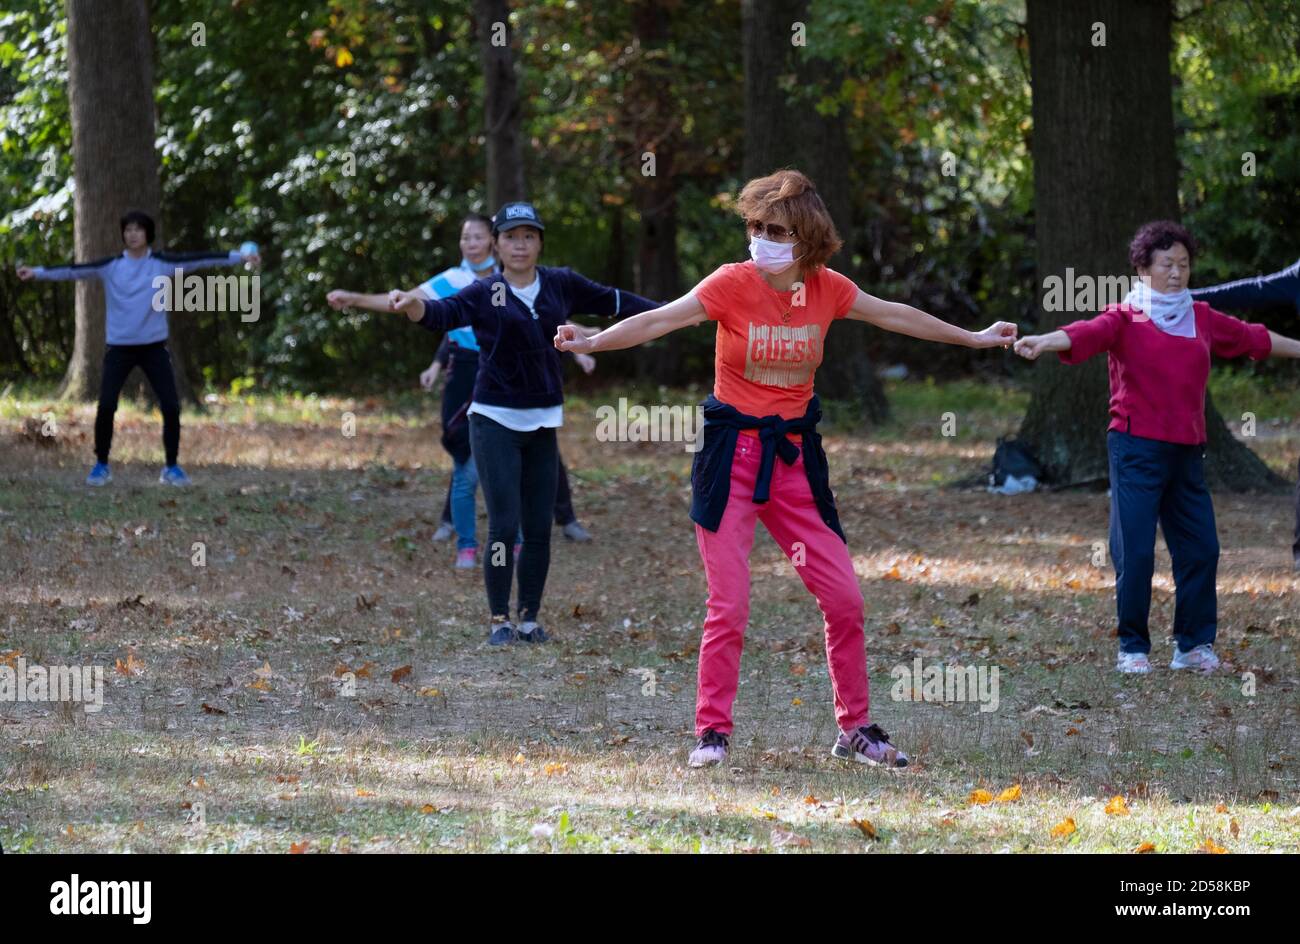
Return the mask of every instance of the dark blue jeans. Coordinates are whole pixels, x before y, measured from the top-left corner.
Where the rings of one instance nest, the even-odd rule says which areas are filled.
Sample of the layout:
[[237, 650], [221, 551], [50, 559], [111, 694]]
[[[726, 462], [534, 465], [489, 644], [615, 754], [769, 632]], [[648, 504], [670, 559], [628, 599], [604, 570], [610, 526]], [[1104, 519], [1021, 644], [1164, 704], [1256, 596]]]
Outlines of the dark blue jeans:
[[1220, 550], [1211, 498], [1203, 477], [1203, 446], [1175, 444], [1110, 430], [1108, 440], [1111, 491], [1110, 548], [1116, 572], [1118, 631], [1122, 652], [1150, 653], [1151, 645], [1148, 627], [1157, 522], [1170, 550], [1176, 590], [1174, 632], [1179, 650], [1186, 652], [1199, 645], [1214, 642], [1217, 630], [1216, 574]]

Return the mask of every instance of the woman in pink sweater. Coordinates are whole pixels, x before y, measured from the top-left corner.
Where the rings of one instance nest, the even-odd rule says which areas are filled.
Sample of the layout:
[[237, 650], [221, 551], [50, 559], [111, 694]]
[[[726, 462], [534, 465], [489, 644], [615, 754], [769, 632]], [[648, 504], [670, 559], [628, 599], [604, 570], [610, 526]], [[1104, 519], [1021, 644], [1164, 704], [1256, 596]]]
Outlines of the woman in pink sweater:
[[1130, 243], [1129, 258], [1141, 278], [1122, 303], [1110, 305], [1096, 318], [1076, 321], [1048, 334], [1025, 336], [1014, 346], [1018, 353], [1031, 360], [1046, 352], [1058, 352], [1063, 363], [1076, 364], [1102, 352], [1108, 353], [1111, 397], [1108, 439], [1111, 494], [1110, 549], [1116, 571], [1119, 649], [1117, 671], [1128, 673], [1150, 673], [1148, 624], [1157, 522], [1171, 552], [1176, 592], [1174, 631], [1177, 645], [1170, 668], [1212, 672], [1220, 663], [1212, 648], [1217, 632], [1216, 576], [1219, 551], [1212, 501], [1204, 480], [1205, 394], [1212, 355], [1261, 359], [1270, 355], [1300, 359], [1300, 342], [1224, 314], [1192, 298], [1188, 289], [1196, 242], [1184, 227], [1167, 220], [1143, 224]]

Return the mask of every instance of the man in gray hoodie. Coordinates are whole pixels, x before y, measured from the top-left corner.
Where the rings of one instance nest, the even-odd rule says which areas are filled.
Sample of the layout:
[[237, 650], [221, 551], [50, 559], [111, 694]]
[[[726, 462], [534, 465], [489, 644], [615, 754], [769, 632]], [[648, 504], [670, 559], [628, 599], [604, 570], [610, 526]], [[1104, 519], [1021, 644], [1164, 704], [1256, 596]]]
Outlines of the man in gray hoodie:
[[120, 227], [125, 249], [121, 254], [94, 261], [47, 268], [22, 266], [16, 271], [20, 279], [54, 280], [99, 279], [104, 287], [106, 302], [106, 347], [95, 427], [96, 464], [86, 479], [86, 485], [101, 486], [112, 480], [109, 459], [115, 413], [122, 388], [132, 368], [140, 366], [157, 397], [163, 420], [163, 437], [166, 460], [159, 479], [161, 483], [184, 487], [191, 481], [177, 463], [180, 437], [180, 407], [167, 340], [168, 336], [167, 307], [160, 303], [156, 280], [168, 278], [182, 271], [261, 261], [254, 247], [252, 252], [155, 253], [150, 249], [155, 233], [154, 219], [140, 211], [129, 211], [121, 218]]

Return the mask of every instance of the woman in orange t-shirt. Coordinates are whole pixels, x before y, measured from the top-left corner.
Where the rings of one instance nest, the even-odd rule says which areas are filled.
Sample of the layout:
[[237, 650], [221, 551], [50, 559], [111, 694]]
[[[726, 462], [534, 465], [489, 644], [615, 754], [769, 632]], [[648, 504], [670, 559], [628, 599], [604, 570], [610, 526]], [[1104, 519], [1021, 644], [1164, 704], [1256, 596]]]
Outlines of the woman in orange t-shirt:
[[791, 169], [747, 182], [736, 205], [749, 233], [751, 261], [722, 266], [679, 300], [624, 320], [586, 339], [574, 326], [559, 326], [554, 342], [560, 350], [591, 353], [633, 347], [683, 327], [716, 321], [715, 392], [704, 402], [704, 444], [694, 458], [692, 517], [710, 591], [699, 656], [695, 746], [689, 761], [695, 768], [719, 763], [726, 757], [749, 605], [749, 557], [757, 520], [762, 522], [792, 563], [822, 611], [839, 734], [831, 753], [838, 758], [897, 767], [907, 766], [908, 758], [869, 717], [869, 690], [864, 641], [864, 602], [838, 520], [816, 424], [821, 410], [812, 386], [831, 322], [845, 317], [918, 338], [974, 347], [1005, 347], [1015, 340], [1016, 326], [1000, 321], [978, 334], [956, 327], [917, 309], [873, 297], [824, 264], [842, 245], [824, 204], [809, 178]]

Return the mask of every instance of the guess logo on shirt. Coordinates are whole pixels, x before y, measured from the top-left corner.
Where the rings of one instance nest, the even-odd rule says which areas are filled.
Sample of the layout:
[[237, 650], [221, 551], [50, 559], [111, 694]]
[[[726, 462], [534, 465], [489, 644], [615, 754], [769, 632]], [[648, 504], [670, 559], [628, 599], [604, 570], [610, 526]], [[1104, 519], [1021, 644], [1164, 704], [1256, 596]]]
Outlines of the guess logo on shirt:
[[810, 382], [822, 359], [823, 330], [820, 324], [814, 323], [799, 326], [763, 324], [752, 322], [748, 323], [748, 339], [743, 376], [745, 380], [780, 387], [793, 387]]

